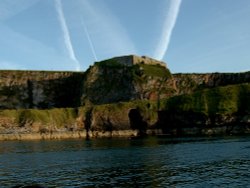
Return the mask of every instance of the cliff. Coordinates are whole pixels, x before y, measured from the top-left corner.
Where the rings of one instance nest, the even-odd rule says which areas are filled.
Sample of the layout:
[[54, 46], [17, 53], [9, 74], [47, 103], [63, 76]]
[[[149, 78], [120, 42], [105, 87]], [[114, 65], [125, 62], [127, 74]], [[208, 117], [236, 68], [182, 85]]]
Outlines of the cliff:
[[[171, 88], [166, 84], [166, 80], [172, 77], [170, 72], [165, 65], [163, 67], [158, 61], [152, 62], [154, 60], [146, 61], [144, 57], [140, 58], [136, 56], [125, 56], [123, 62], [121, 57], [115, 58], [100, 62], [96, 62], [94, 66], [90, 67], [86, 72], [84, 82], [83, 93], [82, 98], [83, 106], [85, 103], [100, 104], [111, 103], [125, 101], [138, 100], [142, 100], [146, 99], [151, 100], [155, 100], [166, 97], [166, 95], [172, 95], [165, 91]], [[135, 63], [131, 63], [134, 59]]]
[[38, 71], [8, 71], [0, 70], [0, 109], [6, 109], [39, 108], [41, 109], [59, 107], [75, 107], [80, 105], [80, 99], [83, 76], [84, 73], [72, 72], [60, 72]]
[[206, 89], [195, 92], [191, 94], [187, 94], [176, 96], [162, 102], [162, 107], [159, 113], [159, 118], [157, 124], [157, 126], [161, 127], [164, 133], [177, 135], [188, 134], [200, 135], [203, 134], [237, 134], [250, 133], [250, 83], [241, 84], [218, 87], [211, 89]]
[[104, 104], [120, 102], [127, 102], [133, 100], [150, 100], [154, 101], [178, 95], [189, 94], [202, 89], [250, 82], [250, 72], [240, 73], [221, 73], [199, 74], [172, 74], [164, 63], [144, 56], [142, 57], [130, 55], [130, 56], [118, 57], [96, 63], [85, 72], [60, 72], [38, 71], [0, 71], [0, 109], [24, 109], [33, 108], [40, 109], [70, 107], [76, 107], [83, 106], [87, 104]]
[[[76, 108], [59, 108], [41, 110], [32, 109], [4, 110], [0, 111], [0, 140], [11, 138], [17, 139], [30, 137], [34, 139], [34, 134], [41, 138], [95, 137], [104, 136], [126, 136], [152, 134], [165, 134], [171, 136], [194, 135], [220, 135], [243, 134], [250, 133], [250, 84], [243, 84], [224, 86], [211, 89], [207, 89], [188, 94], [172, 97], [168, 99], [161, 99], [159, 107], [157, 101], [140, 100], [128, 102], [121, 102], [110, 104], [106, 104], [80, 107]], [[6, 135], [11, 135], [11, 137], [6, 137]]]
[[213, 88], [221, 86], [232, 85], [244, 83], [249, 83], [250, 81], [250, 70], [249, 72], [237, 73], [220, 73], [194, 74], [174, 74], [173, 77], [172, 83], [169, 85], [173, 84], [173, 88], [175, 89], [175, 95], [188, 94], [189, 92], [189, 94], [195, 91], [200, 90], [207, 88]]
[[85, 72], [59, 72], [37, 71], [0, 71], [0, 135], [9, 135], [18, 134], [13, 138], [20, 138], [20, 135], [31, 135], [38, 134], [42, 138], [60, 138], [59, 133], [67, 134], [63, 137], [78, 137], [108, 135], [132, 135], [139, 134], [143, 135], [148, 133], [177, 135], [190, 134], [220, 134], [249, 133], [250, 127], [249, 93], [250, 72], [240, 73], [181, 74], [171, 74], [165, 63], [143, 56], [132, 56], [117, 57], [96, 63]]

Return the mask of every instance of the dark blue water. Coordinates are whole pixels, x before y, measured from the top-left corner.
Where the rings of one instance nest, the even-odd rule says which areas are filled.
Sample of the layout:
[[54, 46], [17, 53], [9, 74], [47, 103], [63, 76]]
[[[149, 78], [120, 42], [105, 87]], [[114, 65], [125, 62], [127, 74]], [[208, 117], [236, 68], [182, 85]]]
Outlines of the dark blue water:
[[212, 138], [193, 138], [171, 139], [149, 137], [151, 138], [134, 140], [124, 139], [97, 139], [89, 141], [79, 140], [49, 141], [10, 141], [0, 142], [0, 187], [11, 187], [17, 185], [22, 185], [39, 184], [45, 187], [250, 187], [250, 137]]

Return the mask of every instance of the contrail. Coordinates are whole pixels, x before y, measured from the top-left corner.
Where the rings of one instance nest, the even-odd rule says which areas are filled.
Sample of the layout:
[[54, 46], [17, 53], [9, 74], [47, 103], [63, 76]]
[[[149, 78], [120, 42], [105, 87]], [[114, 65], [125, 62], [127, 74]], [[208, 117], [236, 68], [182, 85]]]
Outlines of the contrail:
[[[120, 22], [115, 15], [113, 15], [111, 11], [106, 6], [104, 1], [97, 1], [79, 0], [80, 6], [85, 15], [86, 19], [91, 22], [91, 25], [87, 28], [87, 32], [90, 31], [91, 37], [92, 44], [96, 44], [94, 46], [94, 51], [97, 52], [98, 56], [102, 56], [102, 58], [107, 58], [111, 56], [115, 56], [129, 54], [133, 54], [137, 52], [135, 48], [134, 43], [130, 38], [125, 28]], [[93, 34], [91, 31], [94, 31]], [[98, 41], [97, 43], [94, 41]]]
[[94, 46], [90, 36], [87, 28], [85, 24], [83, 19], [82, 18], [82, 22], [84, 29], [86, 35], [89, 43], [90, 45], [91, 50], [94, 57], [95, 61], [98, 61]]
[[74, 61], [75, 61], [76, 65], [76, 70], [79, 71], [80, 71], [80, 64], [75, 55], [75, 53], [72, 44], [69, 32], [64, 15], [63, 11], [62, 6], [61, 0], [55, 0], [55, 5], [58, 16], [58, 18], [60, 22], [61, 26], [63, 32], [64, 42], [70, 58]]
[[165, 22], [164, 22], [162, 34], [160, 38], [160, 41], [155, 51], [154, 56], [157, 59], [162, 60], [167, 52], [171, 37], [175, 24], [177, 20], [178, 15], [182, 0], [171, 0], [170, 2], [170, 6], [167, 14], [166, 15]]

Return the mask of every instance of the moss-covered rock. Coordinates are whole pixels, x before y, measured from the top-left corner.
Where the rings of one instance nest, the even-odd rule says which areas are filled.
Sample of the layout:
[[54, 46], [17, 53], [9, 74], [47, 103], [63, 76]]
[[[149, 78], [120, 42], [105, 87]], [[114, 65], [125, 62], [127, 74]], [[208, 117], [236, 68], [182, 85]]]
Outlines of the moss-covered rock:
[[236, 133], [235, 127], [243, 132], [248, 130], [250, 126], [249, 116], [250, 112], [250, 84], [241, 84], [237, 85], [234, 85], [218, 87], [211, 89], [206, 89], [189, 94], [185, 94], [180, 96], [173, 97], [167, 100], [161, 102], [161, 110], [159, 114], [158, 126], [162, 128], [165, 132], [169, 133], [174, 130], [179, 134], [183, 133], [184, 128], [195, 128], [200, 131], [199, 133], [201, 134], [203, 130], [208, 128], [215, 127], [224, 127], [224, 134], [231, 134], [234, 130]]
[[[71, 108], [62, 108], [60, 109], [57, 108], [48, 110], [29, 109], [7, 110], [1, 110], [0, 113], [0, 128], [2, 127], [3, 132], [8, 131], [12, 131], [39, 132], [49, 131], [53, 132], [62, 129], [60, 130], [65, 130], [78, 129], [77, 118], [78, 114], [77, 109]], [[5, 130], [3, 128], [4, 126]]]
[[124, 63], [120, 63], [116, 58], [108, 60], [98, 62], [87, 71], [85, 75], [84, 85], [83, 92], [82, 100], [82, 104], [90, 103], [95, 104], [103, 104], [108, 103], [121, 102], [140, 99], [143, 100], [147, 99], [152, 100], [157, 100], [165, 97], [168, 87], [166, 87], [166, 80], [171, 78], [171, 73], [167, 68], [156, 63], [157, 64], [129, 64], [129, 66]]
[[241, 84], [237, 85], [234, 85], [219, 87], [211, 89], [206, 89], [195, 92], [192, 94], [186, 94], [178, 96], [173, 97], [166, 101], [162, 108], [169, 111], [182, 112], [198, 112], [206, 114], [204, 115], [225, 114], [231, 114], [245, 112], [243, 113], [250, 112], [250, 99], [249, 95], [250, 91], [250, 84]]
[[96, 63], [85, 72], [57, 72], [35, 71], [0, 71], [0, 132], [50, 132], [84, 130], [88, 133], [97, 131], [111, 133], [115, 131], [134, 129], [138, 130], [140, 134], [145, 134], [148, 129], [161, 129], [166, 133], [174, 133], [188, 132], [199, 133], [210, 132], [203, 129], [223, 127], [218, 132], [225, 132], [229, 133], [248, 130], [250, 126], [250, 86], [250, 72], [238, 73], [181, 74], [172, 75], [164, 63], [147, 57], [132, 56], [117, 57]]

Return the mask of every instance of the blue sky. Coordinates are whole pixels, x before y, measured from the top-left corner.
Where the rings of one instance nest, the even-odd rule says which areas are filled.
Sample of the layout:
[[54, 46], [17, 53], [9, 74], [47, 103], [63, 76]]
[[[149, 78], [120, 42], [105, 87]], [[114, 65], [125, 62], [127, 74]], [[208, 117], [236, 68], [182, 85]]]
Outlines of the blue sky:
[[84, 71], [94, 62], [117, 56], [132, 54], [146, 55], [166, 62], [172, 72], [241, 72], [250, 70], [250, 0], [244, 0], [125, 0], [18, 0], [0, 0], [0, 69], [58, 70]]

